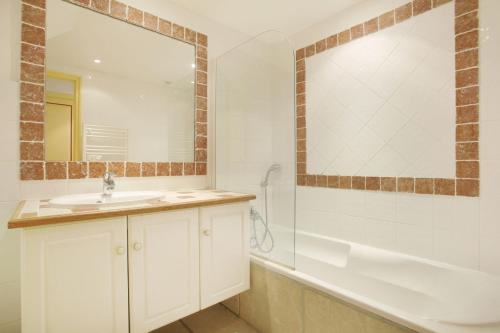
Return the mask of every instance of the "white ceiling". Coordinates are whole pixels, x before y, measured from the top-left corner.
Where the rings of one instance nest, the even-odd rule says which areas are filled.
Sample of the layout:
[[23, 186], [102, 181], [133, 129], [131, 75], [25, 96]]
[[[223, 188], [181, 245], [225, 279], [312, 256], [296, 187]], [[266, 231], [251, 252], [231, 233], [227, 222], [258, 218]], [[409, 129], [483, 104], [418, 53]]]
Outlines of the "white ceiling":
[[209, 18], [235, 30], [252, 36], [268, 30], [277, 30], [289, 35], [296, 33], [306, 28], [315, 23], [319, 22], [336, 13], [363, 0], [250, 0], [167, 0], [170, 2], [190, 10], [198, 14]]

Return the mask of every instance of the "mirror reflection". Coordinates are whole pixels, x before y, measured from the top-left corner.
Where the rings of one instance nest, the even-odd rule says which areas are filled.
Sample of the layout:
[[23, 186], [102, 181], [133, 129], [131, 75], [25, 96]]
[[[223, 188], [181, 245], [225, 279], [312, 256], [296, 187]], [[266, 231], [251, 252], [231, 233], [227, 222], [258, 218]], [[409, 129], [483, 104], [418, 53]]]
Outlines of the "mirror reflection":
[[59, 0], [48, 0], [47, 32], [45, 140], [46, 160], [53, 161], [79, 160], [90, 161], [163, 161], [194, 162], [194, 124], [195, 50], [194, 46]]

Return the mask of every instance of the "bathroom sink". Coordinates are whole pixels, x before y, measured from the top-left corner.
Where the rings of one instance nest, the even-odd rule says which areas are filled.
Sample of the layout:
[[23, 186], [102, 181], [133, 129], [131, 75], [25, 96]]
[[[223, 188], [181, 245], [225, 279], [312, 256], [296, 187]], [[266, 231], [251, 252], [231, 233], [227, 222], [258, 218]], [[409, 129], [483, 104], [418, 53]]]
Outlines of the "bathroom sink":
[[94, 193], [71, 195], [63, 196], [52, 199], [48, 202], [51, 207], [62, 208], [88, 208], [88, 209], [131, 205], [140, 204], [156, 201], [161, 199], [165, 196], [162, 192], [154, 191], [124, 191], [120, 192], [115, 192], [109, 197], [104, 197], [102, 193]]

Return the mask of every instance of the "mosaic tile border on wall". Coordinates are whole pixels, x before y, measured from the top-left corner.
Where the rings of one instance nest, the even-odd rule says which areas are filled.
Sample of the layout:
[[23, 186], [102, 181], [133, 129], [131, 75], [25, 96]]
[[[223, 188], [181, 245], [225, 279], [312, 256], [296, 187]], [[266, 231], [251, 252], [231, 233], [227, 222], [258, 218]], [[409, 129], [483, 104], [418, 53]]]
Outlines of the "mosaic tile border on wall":
[[[296, 51], [296, 132], [297, 185], [346, 189], [443, 195], [478, 197], [480, 192], [479, 171], [479, 20], [478, 16], [479, 0], [415, 0], [367, 21], [354, 26]], [[456, 122], [455, 147], [456, 173], [455, 178], [381, 177], [376, 176], [340, 175], [316, 175], [307, 173], [306, 124], [306, 58], [392, 26], [453, 1], [455, 6], [455, 56]]]
[[20, 180], [79, 179], [101, 177], [105, 171], [111, 171], [120, 177], [186, 176], [207, 174], [207, 128], [208, 96], [208, 36], [115, 0], [62, 0], [108, 16], [190, 44], [195, 46], [196, 65], [195, 122], [195, 162], [74, 162], [70, 161], [52, 162], [45, 161], [44, 152], [44, 112], [45, 90], [46, 20], [46, 0], [21, 0], [22, 8], [21, 25], [20, 123]]

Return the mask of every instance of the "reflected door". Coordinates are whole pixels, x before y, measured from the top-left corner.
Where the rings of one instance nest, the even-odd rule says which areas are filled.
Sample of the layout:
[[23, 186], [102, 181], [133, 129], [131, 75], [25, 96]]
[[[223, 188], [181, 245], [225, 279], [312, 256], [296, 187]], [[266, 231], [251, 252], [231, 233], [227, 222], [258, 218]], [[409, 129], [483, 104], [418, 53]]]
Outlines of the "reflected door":
[[72, 105], [51, 103], [47, 101], [45, 113], [45, 126], [46, 160], [51, 161], [68, 161], [72, 160]]

